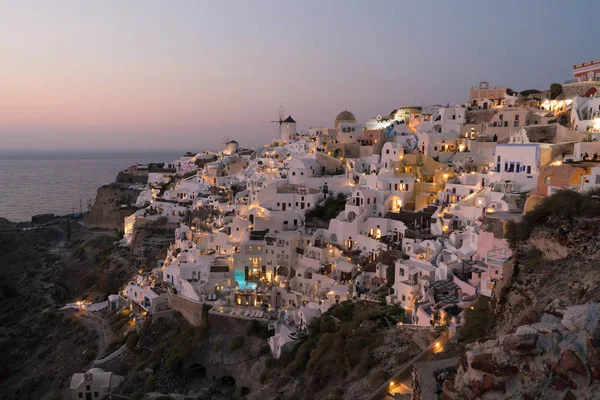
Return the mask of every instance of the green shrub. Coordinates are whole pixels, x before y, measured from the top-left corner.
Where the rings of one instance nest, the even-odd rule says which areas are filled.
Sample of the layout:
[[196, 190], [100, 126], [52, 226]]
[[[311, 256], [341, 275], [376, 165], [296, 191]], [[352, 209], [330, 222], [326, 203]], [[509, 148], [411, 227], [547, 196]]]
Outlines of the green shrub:
[[350, 301], [345, 301], [333, 309], [332, 313], [334, 317], [344, 322], [348, 322], [353, 319], [354, 315], [355, 304]]
[[128, 336], [126, 344], [128, 349], [133, 351], [135, 348], [140, 338], [139, 334], [138, 334], [134, 332]]
[[476, 299], [471, 308], [466, 310], [465, 315], [465, 322], [458, 332], [458, 340], [462, 342], [469, 343], [486, 336], [490, 333], [494, 326], [495, 318], [490, 306], [489, 301], [484, 297], [481, 296]]
[[245, 341], [245, 339], [243, 335], [238, 335], [231, 340], [228, 346], [229, 352], [232, 352], [240, 348], [244, 345]]
[[155, 390], [156, 386], [156, 376], [154, 375], [152, 375], [146, 379], [145, 386], [145, 391], [148, 392], [152, 392]]
[[87, 350], [84, 355], [84, 360], [87, 362], [94, 360], [96, 357], [96, 350], [92, 349]]

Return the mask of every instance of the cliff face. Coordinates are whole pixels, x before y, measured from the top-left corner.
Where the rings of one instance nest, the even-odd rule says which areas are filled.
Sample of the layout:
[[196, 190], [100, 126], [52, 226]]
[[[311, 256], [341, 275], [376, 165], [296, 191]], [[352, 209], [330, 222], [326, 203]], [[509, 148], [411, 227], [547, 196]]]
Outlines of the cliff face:
[[455, 379], [444, 382], [442, 399], [558, 399], [589, 399], [596, 398], [600, 392], [600, 306], [597, 302], [555, 310], [551, 313], [544, 313], [536, 323], [521, 326], [512, 334], [470, 345], [462, 358]]
[[132, 214], [136, 209], [131, 205], [135, 204], [140, 191], [128, 188], [130, 184], [114, 183], [112, 184], [103, 186], [98, 189], [96, 199], [91, 208], [90, 212], [86, 215], [84, 220], [87, 227], [92, 228], [114, 229], [116, 230], [123, 229], [124, 218]]
[[493, 339], [486, 338], [469, 345], [460, 362], [456, 376], [444, 382], [442, 399], [589, 399], [600, 398], [600, 283], [597, 266], [600, 259], [600, 229], [598, 218], [576, 215], [560, 216], [554, 213], [534, 223], [525, 221], [518, 229], [529, 229], [531, 234], [516, 244], [512, 258], [503, 266], [503, 275], [494, 288], [491, 304], [496, 318]]
[[502, 280], [496, 285], [491, 304], [497, 317], [496, 334], [503, 335], [513, 331], [520, 325], [528, 324], [538, 319], [542, 312], [570, 306], [583, 304], [600, 299], [600, 279], [598, 279], [597, 265], [600, 260], [600, 226], [597, 219], [578, 218], [573, 219], [550, 217], [542, 226], [535, 229], [527, 241], [519, 244], [515, 250], [513, 259], [504, 266]]

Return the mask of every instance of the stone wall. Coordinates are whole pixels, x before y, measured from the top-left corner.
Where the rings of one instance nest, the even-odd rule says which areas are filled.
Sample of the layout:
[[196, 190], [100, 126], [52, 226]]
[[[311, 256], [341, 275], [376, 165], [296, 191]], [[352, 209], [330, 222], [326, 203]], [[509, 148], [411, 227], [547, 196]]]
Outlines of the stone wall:
[[202, 324], [204, 303], [197, 302], [177, 295], [175, 295], [169, 292], [168, 299], [169, 304], [173, 310], [178, 311], [183, 315], [189, 323], [195, 326], [199, 326]]
[[584, 97], [588, 90], [592, 88], [592, 87], [596, 88], [600, 90], [600, 81], [587, 81], [585, 82], [580, 82], [571, 84], [567, 84], [563, 86], [563, 94], [565, 99], [570, 99], [576, 96], [580, 96]]

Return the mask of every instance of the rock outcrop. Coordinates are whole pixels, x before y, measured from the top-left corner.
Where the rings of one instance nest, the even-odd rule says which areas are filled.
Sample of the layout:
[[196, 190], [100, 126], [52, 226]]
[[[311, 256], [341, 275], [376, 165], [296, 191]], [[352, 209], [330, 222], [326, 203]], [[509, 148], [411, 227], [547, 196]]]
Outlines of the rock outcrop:
[[124, 218], [135, 212], [135, 207], [133, 206], [136, 202], [138, 195], [142, 191], [130, 188], [130, 184], [114, 183], [100, 187], [97, 191], [97, 197], [89, 212], [84, 219], [85, 223], [88, 228], [92, 228], [113, 229], [118, 230], [123, 229], [124, 222]]
[[456, 377], [443, 383], [442, 399], [591, 399], [600, 397], [600, 303], [590, 303], [556, 310], [551, 313], [544, 313], [537, 322], [519, 327], [514, 333], [491, 340], [476, 342], [469, 345], [458, 366]]

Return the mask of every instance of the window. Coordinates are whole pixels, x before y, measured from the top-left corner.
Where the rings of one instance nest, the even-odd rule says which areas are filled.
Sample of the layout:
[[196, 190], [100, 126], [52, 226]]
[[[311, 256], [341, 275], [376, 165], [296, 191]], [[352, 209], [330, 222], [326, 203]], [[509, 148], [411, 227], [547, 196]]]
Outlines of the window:
[[257, 250], [260, 251], [261, 250], [261, 246], [257, 246]]
[[545, 177], [545, 184], [548, 184], [546, 185], [550, 184], [551, 180], [552, 179], [548, 176], [549, 177]]
[[434, 151], [437, 151], [438, 149], [438, 147], [436, 146], [434, 146]]
[[90, 385], [86, 385], [86, 391], [91, 391], [91, 389]]
[[99, 397], [99, 392], [94, 392], [94, 397], [97, 397], [95, 398]]
[[504, 127], [508, 127], [508, 121], [504, 121]]
[[402, 295], [402, 301], [405, 301], [406, 299], [405, 295]]
[[296, 174], [295, 170], [293, 173], [292, 171], [292, 175], [295, 176]]
[[520, 121], [516, 120], [514, 122], [514, 127], [519, 127], [519, 122]]
[[390, 152], [388, 148], [386, 151], [386, 154], [390, 154]]
[[83, 398], [83, 393], [80, 392], [78, 395], [79, 398]]
[[252, 251], [252, 246], [248, 246], [248, 251]]
[[519, 121], [519, 115], [515, 115], [515, 121]]
[[400, 276], [404, 276], [404, 268], [400, 268], [399, 272], [400, 270]]

